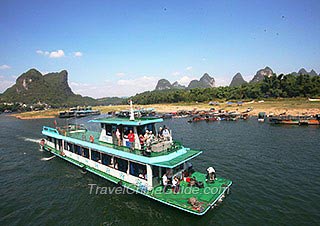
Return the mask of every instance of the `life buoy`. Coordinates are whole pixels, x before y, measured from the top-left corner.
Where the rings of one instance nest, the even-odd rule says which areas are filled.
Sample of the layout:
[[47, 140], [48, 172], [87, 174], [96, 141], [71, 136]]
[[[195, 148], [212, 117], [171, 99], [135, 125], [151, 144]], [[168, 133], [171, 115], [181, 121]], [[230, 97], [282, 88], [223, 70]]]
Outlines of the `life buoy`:
[[94, 141], [94, 138], [91, 134], [89, 138], [91, 143], [95, 142]]

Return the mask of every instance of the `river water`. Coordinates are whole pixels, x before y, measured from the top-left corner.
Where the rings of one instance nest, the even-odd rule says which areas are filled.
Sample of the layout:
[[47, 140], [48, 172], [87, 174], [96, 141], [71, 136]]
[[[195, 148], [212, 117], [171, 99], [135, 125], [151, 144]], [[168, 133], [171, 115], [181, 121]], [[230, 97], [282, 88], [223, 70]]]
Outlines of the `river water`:
[[[164, 122], [173, 132], [174, 139], [182, 141], [185, 146], [196, 149], [200, 149], [205, 152], [193, 161], [194, 168], [203, 171], [209, 166], [213, 166], [217, 171], [218, 176], [226, 177], [233, 181], [230, 194], [218, 208], [210, 211], [204, 216], [200, 217], [188, 214], [149, 199], [143, 196], [130, 194], [96, 195], [89, 193], [90, 189], [89, 184], [95, 184], [106, 187], [115, 187], [112, 183], [90, 173], [83, 174], [80, 169], [58, 158], [54, 158], [49, 161], [42, 161], [52, 155], [39, 150], [38, 142], [41, 137], [41, 130], [43, 125], [53, 126], [54, 119], [20, 120], [0, 114], [0, 225], [127, 225], [251, 225], [320, 225], [320, 126], [303, 127], [295, 126], [278, 126], [265, 123], [258, 123], [256, 119], [234, 122], [203, 122], [188, 124], [186, 119], [171, 119]], [[86, 124], [88, 117], [77, 121]], [[65, 122], [58, 120], [59, 125]], [[100, 128], [92, 124], [91, 127]]]

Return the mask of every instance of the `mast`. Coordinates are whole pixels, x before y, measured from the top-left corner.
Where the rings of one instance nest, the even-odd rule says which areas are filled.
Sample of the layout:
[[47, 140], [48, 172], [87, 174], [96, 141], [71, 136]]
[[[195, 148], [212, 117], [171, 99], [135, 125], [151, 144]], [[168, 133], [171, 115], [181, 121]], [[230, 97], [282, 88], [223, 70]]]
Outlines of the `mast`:
[[133, 107], [132, 102], [132, 100], [130, 100], [130, 121], [134, 121], [135, 120], [134, 115]]

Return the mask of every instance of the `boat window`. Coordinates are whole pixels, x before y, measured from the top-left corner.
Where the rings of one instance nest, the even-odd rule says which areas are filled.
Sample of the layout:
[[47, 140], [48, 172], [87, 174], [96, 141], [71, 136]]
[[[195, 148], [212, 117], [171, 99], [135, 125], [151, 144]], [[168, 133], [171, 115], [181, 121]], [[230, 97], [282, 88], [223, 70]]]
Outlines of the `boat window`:
[[114, 163], [114, 168], [126, 173], [128, 168], [128, 161], [120, 158], [115, 157], [114, 160], [115, 158]]
[[159, 177], [159, 167], [157, 166], [152, 166], [152, 177]]
[[63, 143], [64, 149], [65, 150], [69, 151], [68, 147], [69, 149], [69, 147], [67, 142], [65, 141], [63, 141], [64, 145]]
[[84, 148], [83, 146], [81, 155], [86, 158], [89, 158], [89, 149], [88, 148]]
[[123, 128], [123, 132], [124, 136], [127, 136], [129, 134], [130, 130], [134, 131], [132, 126], [124, 126]]
[[76, 145], [74, 146], [75, 148], [75, 154], [81, 155], [81, 150], [80, 146]]
[[107, 136], [111, 136], [112, 134], [112, 125], [106, 125], [106, 134]]
[[75, 152], [74, 145], [75, 144], [69, 143], [68, 144], [68, 150], [71, 152]]
[[102, 160], [102, 164], [107, 165], [105, 166], [113, 167], [113, 164], [111, 160], [112, 160], [112, 157], [109, 155], [102, 153], [101, 152]]
[[91, 158], [92, 160], [97, 162], [101, 159], [100, 152], [93, 150], [91, 150]]
[[55, 149], [57, 149], [57, 142], [56, 138], [53, 138], [53, 141]]
[[129, 173], [134, 176], [137, 177], [144, 179], [147, 179], [147, 172], [146, 165], [141, 164], [134, 162], [130, 162], [130, 168]]

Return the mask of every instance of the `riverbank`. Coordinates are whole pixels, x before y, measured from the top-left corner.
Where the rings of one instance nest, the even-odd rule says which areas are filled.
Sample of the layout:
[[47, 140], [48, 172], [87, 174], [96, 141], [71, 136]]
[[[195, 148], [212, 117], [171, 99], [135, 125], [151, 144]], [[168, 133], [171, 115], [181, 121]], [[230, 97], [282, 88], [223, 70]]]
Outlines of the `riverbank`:
[[[266, 112], [266, 114], [271, 114], [278, 115], [284, 113], [288, 115], [309, 115], [320, 114], [320, 102], [311, 102], [306, 99], [279, 99], [275, 100], [267, 100], [258, 102], [258, 101], [245, 102], [239, 107], [236, 102], [229, 106], [225, 101], [218, 106], [212, 106], [207, 103], [177, 103], [163, 104], [141, 105], [135, 105], [135, 108], [153, 108], [159, 113], [166, 113], [179, 111], [183, 110], [188, 111], [195, 110], [208, 110], [211, 108], [219, 109], [223, 109], [229, 111], [237, 111], [242, 112], [249, 108], [252, 108], [252, 111], [248, 113], [253, 116], [255, 116], [260, 112]], [[68, 109], [49, 109], [51, 110], [40, 111], [36, 111], [13, 114], [11, 116], [21, 119], [53, 118], [58, 117], [59, 111], [63, 111]], [[98, 106], [93, 108], [99, 110], [100, 110], [103, 115], [109, 112], [124, 110], [129, 109], [129, 105], [118, 105], [116, 106]]]

